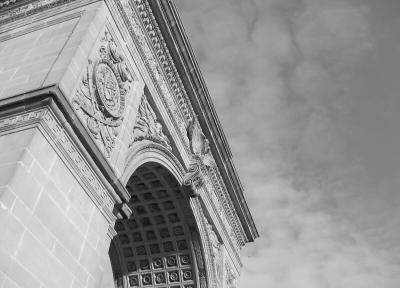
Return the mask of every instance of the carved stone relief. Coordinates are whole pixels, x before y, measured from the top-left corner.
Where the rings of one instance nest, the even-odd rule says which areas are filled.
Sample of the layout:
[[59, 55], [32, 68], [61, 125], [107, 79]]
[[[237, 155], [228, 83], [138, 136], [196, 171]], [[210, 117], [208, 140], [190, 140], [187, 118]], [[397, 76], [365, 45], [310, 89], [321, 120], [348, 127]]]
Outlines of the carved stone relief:
[[149, 104], [145, 95], [143, 95], [142, 101], [139, 107], [138, 113], [135, 124], [133, 130], [133, 134], [131, 139], [130, 146], [135, 142], [144, 140], [148, 140], [162, 145], [169, 150], [173, 151], [168, 138], [163, 132], [163, 128], [161, 123], [157, 119], [156, 115], [154, 111]]
[[208, 223], [209, 222], [205, 219], [206, 224], [206, 228], [209, 240], [211, 247], [211, 256], [213, 264], [213, 268], [215, 277], [216, 285], [218, 287], [222, 287], [221, 283], [223, 275], [223, 262], [222, 245], [219, 240], [214, 230], [212, 225]]
[[190, 148], [192, 155], [192, 161], [189, 167], [189, 169], [183, 180], [184, 185], [189, 186], [194, 191], [193, 196], [197, 196], [197, 190], [204, 184], [208, 169], [215, 166], [215, 163], [210, 149], [209, 142], [201, 130], [201, 128], [197, 120], [193, 120], [188, 124], [187, 134], [189, 141]]
[[225, 277], [226, 287], [229, 288], [235, 288], [237, 287], [237, 283], [235, 275], [231, 268], [230, 269], [229, 265], [226, 265], [225, 270], [226, 268], [226, 279]]
[[89, 60], [80, 84], [72, 99], [72, 104], [79, 114], [91, 135], [102, 148], [105, 156], [109, 157], [115, 145], [115, 139], [119, 133], [119, 129], [122, 123], [125, 109], [125, 99], [130, 89], [133, 80], [122, 53], [118, 48], [114, 40], [107, 31], [101, 39], [97, 57], [94, 61]]

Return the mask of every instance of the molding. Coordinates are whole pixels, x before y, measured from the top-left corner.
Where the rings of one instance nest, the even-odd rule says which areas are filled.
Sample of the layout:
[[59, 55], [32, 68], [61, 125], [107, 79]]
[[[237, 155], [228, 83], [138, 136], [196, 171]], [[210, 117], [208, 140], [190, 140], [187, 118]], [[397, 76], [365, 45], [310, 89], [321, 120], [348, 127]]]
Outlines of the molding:
[[0, 26], [5, 24], [16, 20], [17, 19], [35, 14], [41, 11], [64, 4], [69, 2], [73, 2], [75, 0], [43, 0], [31, 1], [27, 3], [21, 3], [28, 1], [14, 0], [8, 1], [4, 0], [0, 2], [0, 13], [4, 8], [5, 12], [0, 14]]
[[127, 159], [125, 166], [124, 173], [122, 176], [121, 180], [126, 186], [126, 184], [131, 176], [135, 171], [141, 165], [148, 162], [154, 162], [158, 163], [162, 165], [172, 173], [179, 183], [181, 182], [185, 173], [184, 166], [180, 162], [176, 156], [168, 149], [162, 145], [158, 143], [152, 142], [148, 140], [144, 140], [139, 142], [135, 142], [130, 148], [130, 152], [128, 152]]

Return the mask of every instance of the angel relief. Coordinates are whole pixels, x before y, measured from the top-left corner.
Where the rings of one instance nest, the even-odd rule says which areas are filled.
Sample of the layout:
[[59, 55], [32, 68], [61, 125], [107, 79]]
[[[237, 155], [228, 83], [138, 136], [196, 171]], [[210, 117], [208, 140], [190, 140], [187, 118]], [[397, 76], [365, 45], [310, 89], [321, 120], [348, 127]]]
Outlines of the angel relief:
[[90, 59], [80, 85], [72, 99], [72, 103], [74, 107], [79, 113], [91, 135], [103, 147], [105, 156], [109, 157], [115, 145], [115, 139], [119, 133], [119, 128], [122, 123], [125, 109], [125, 98], [131, 86], [133, 80], [126, 63], [123, 54], [119, 51], [115, 42], [108, 32], [105, 33], [100, 42], [99, 56], [93, 63]]
[[146, 98], [146, 96], [143, 96], [141, 104], [140, 103], [138, 114], [135, 125], [133, 129], [133, 134], [130, 145], [131, 147], [136, 141], [148, 140], [162, 145], [166, 148], [171, 151], [172, 150], [169, 139], [167, 137], [163, 132], [163, 128], [161, 123], [157, 119], [156, 115], [154, 111], [151, 107]]

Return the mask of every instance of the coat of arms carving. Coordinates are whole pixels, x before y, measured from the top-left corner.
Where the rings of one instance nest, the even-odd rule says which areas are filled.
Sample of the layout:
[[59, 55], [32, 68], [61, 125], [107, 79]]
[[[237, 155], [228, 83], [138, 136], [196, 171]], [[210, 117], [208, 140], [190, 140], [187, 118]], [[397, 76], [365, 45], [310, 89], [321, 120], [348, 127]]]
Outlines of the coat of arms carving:
[[115, 147], [115, 139], [119, 132], [119, 128], [122, 123], [125, 109], [125, 98], [131, 86], [133, 80], [122, 53], [118, 48], [114, 40], [107, 31], [106, 31], [100, 42], [97, 59], [93, 61], [90, 59], [80, 85], [72, 99], [72, 103], [75, 109], [80, 111], [80, 115], [83, 119], [88, 130], [94, 139], [98, 141], [103, 148], [105, 156], [109, 157], [113, 148]]

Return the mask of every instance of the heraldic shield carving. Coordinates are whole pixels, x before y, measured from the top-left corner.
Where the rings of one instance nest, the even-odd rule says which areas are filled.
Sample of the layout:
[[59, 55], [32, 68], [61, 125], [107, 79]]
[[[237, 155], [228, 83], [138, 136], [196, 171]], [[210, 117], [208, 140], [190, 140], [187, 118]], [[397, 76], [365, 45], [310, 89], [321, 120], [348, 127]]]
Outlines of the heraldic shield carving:
[[122, 123], [125, 106], [125, 98], [130, 88], [132, 81], [132, 76], [128, 69], [123, 56], [110, 34], [106, 31], [101, 40], [98, 56], [94, 62], [90, 59], [79, 87], [74, 96], [72, 102], [76, 110], [81, 111], [80, 116], [83, 118], [87, 128], [92, 136], [103, 148], [105, 156], [108, 158], [115, 145], [115, 139], [119, 132], [119, 128]]

